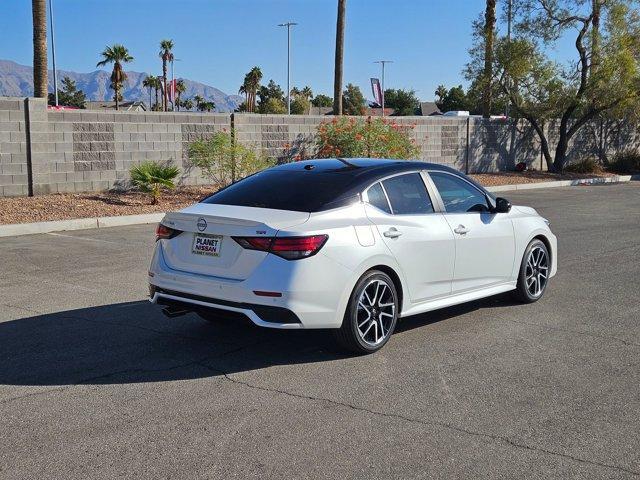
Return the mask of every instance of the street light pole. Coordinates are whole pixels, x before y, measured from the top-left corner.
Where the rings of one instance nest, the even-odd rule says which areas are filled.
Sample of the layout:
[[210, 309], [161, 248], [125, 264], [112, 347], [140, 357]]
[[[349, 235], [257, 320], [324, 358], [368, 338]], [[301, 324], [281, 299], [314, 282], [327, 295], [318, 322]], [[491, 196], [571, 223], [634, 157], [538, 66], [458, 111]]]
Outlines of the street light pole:
[[49, 0], [49, 8], [50, 22], [51, 36], [52, 52], [53, 74], [55, 105], [55, 107], [59, 106], [58, 92], [57, 75], [56, 63], [55, 52], [55, 45], [54, 24], [53, 19], [52, 0]]
[[393, 63], [393, 61], [389, 60], [381, 60], [373, 62], [381, 64], [382, 72], [381, 80], [382, 98], [382, 116], [386, 115], [385, 114], [385, 65], [388, 63]]
[[288, 22], [280, 24], [277, 26], [287, 27], [287, 112], [290, 116], [291, 112], [290, 104], [291, 106], [290, 97], [290, 28], [298, 23], [288, 21]]

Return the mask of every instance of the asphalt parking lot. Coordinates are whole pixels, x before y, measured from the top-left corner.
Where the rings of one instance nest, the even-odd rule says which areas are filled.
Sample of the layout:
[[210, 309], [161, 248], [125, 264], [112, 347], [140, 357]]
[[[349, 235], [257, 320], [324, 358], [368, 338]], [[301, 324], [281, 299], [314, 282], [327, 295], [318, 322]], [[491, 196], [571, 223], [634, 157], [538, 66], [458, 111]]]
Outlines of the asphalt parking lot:
[[168, 319], [146, 300], [146, 268], [153, 244], [153, 226], [137, 226], [0, 239], [0, 478], [9, 478], [526, 478], [632, 478], [640, 475], [640, 182], [620, 185], [562, 188], [503, 194], [515, 203], [532, 205], [548, 218], [559, 240], [559, 271], [542, 301], [530, 306], [516, 305], [505, 295], [404, 320], [388, 345], [378, 354], [350, 358], [336, 351], [327, 332], [270, 331], [242, 323], [207, 324], [194, 315]]

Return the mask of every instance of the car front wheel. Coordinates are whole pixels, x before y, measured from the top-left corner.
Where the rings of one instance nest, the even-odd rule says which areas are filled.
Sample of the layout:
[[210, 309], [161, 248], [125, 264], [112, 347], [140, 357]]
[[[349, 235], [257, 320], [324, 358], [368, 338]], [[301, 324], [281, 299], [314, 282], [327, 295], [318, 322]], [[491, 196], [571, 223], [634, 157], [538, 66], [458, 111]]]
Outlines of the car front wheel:
[[389, 339], [395, 328], [397, 321], [399, 308], [397, 292], [394, 283], [388, 275], [380, 271], [373, 270], [364, 274], [357, 283], [351, 295], [341, 328], [336, 331], [336, 337], [341, 346], [350, 351], [358, 353], [372, 353], [383, 347]]
[[546, 289], [548, 283], [551, 266], [551, 259], [546, 245], [540, 239], [534, 239], [529, 244], [526, 249], [522, 260], [516, 289], [514, 293], [516, 298], [520, 301], [526, 303], [532, 303], [540, 299], [543, 295]]

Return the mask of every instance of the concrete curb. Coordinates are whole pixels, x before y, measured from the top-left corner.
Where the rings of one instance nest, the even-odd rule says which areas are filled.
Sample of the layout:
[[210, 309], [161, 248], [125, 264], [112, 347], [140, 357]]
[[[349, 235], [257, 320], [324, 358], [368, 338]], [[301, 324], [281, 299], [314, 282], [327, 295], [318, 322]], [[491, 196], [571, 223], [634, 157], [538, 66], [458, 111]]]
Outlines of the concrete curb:
[[20, 224], [0, 225], [0, 237], [4, 237], [55, 232], [120, 226], [155, 223], [159, 222], [166, 213], [162, 212], [161, 213], [134, 215], [103, 217], [87, 218]]
[[610, 177], [605, 177], [582, 179], [566, 180], [519, 184], [505, 185], [486, 187], [487, 191], [496, 192], [548, 188], [574, 186], [596, 185], [600, 184], [619, 183], [628, 182], [632, 180], [640, 180], [640, 175], [618, 175]]
[[[166, 213], [162, 213], [104, 217], [86, 218], [67, 220], [19, 224], [0, 225], [0, 237], [5, 237], [65, 231], [132, 225], [158, 223]], [[556, 181], [522, 184], [506, 185], [487, 187], [488, 191], [495, 192], [574, 186], [629, 182], [633, 180], [640, 180], [640, 175], [622, 175], [609, 177]]]

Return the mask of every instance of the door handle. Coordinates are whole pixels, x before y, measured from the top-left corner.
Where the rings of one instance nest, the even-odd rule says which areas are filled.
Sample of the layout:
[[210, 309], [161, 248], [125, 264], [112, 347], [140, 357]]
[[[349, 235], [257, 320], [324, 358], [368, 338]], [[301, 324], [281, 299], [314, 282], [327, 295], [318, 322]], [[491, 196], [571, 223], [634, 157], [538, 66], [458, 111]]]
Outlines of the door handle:
[[384, 236], [388, 238], [396, 238], [402, 235], [402, 232], [398, 231], [395, 227], [391, 227], [391, 228], [383, 233]]
[[467, 228], [463, 225], [461, 224], [453, 230], [457, 234], [464, 235], [470, 231], [471, 230]]

